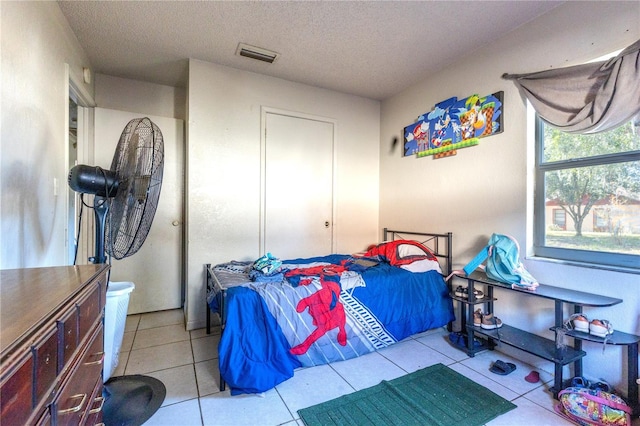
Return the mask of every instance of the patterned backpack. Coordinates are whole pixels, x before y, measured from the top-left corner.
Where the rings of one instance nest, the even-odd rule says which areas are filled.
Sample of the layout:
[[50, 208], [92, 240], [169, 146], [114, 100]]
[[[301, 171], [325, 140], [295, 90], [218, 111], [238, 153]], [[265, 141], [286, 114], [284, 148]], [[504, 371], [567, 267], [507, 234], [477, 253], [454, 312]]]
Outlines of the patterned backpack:
[[554, 409], [561, 415], [570, 420], [584, 426], [631, 426], [630, 414], [632, 411], [623, 399], [614, 394], [599, 390], [577, 387], [569, 387], [559, 392], [558, 397], [559, 402]]

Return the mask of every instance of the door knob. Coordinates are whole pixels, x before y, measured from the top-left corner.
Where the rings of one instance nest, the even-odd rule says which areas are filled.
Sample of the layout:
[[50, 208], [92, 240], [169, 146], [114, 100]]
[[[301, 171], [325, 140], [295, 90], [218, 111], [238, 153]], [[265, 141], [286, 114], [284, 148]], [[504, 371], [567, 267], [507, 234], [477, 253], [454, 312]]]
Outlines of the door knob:
[[180, 222], [178, 220], [174, 220], [172, 223], [173, 226], [179, 226]]

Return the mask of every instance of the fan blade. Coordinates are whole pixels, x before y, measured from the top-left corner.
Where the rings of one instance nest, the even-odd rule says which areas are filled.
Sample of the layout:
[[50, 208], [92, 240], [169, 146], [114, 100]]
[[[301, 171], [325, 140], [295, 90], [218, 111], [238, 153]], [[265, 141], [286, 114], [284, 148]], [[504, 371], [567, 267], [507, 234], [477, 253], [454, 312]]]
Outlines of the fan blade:
[[139, 176], [135, 177], [134, 184], [134, 196], [138, 203], [142, 203], [145, 202], [149, 189], [151, 177], [150, 175], [145, 175], [143, 176]]

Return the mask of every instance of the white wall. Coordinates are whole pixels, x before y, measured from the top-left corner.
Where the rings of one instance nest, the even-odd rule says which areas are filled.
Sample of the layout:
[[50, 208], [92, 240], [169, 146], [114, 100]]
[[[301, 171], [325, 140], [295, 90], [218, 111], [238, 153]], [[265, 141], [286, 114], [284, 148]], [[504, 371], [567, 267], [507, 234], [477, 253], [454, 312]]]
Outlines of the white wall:
[[350, 252], [362, 249], [378, 239], [378, 226], [379, 102], [191, 59], [189, 66], [187, 144], [187, 249], [188, 253], [187, 276], [188, 329], [203, 327], [205, 316], [204, 264], [238, 260], [251, 260], [259, 257], [260, 159], [261, 106], [336, 119], [337, 123], [336, 214], [334, 221], [337, 239], [335, 245], [337, 252]]
[[[454, 236], [454, 266], [459, 268], [465, 265], [487, 241], [492, 232], [514, 234], [525, 248], [531, 246], [530, 223], [532, 176], [531, 128], [527, 126], [527, 110], [514, 85], [501, 78], [501, 74], [529, 72], [570, 65], [595, 58], [628, 45], [640, 38], [640, 2], [567, 2], [543, 17], [521, 27], [507, 36], [471, 53], [438, 74], [383, 102], [381, 107], [380, 226], [414, 230], [452, 231]], [[403, 127], [414, 122], [418, 115], [431, 110], [436, 103], [454, 96], [461, 98], [474, 94], [482, 96], [504, 90], [504, 133], [479, 140], [478, 146], [458, 150], [458, 155], [442, 159], [402, 157], [398, 154], [389, 155], [385, 142], [396, 136], [402, 138]], [[585, 309], [589, 317], [609, 319], [617, 330], [640, 334], [640, 276], [532, 260], [525, 262], [536, 278], [545, 283], [625, 299], [623, 304], [607, 309]], [[497, 315], [509, 324], [549, 337], [554, 336], [548, 329], [553, 323], [553, 302], [500, 291], [495, 307]], [[617, 385], [622, 381], [622, 367], [626, 358], [625, 348], [608, 346], [603, 354], [601, 345], [584, 343], [589, 355], [585, 360], [585, 374], [608, 379]]]
[[184, 88], [179, 88], [100, 74], [96, 74], [95, 81], [95, 103], [102, 108], [121, 110], [137, 113], [184, 120], [186, 108], [186, 92]]
[[[67, 127], [65, 120], [69, 92], [65, 63], [69, 64], [69, 73], [82, 83], [82, 67], [90, 67], [88, 59], [68, 25], [56, 2], [12, 2], [0, 1], [2, 93], [1, 106], [1, 178], [0, 189], [1, 235], [0, 269], [60, 265], [65, 263], [65, 240], [67, 175], [65, 146]], [[80, 83], [83, 91], [93, 94], [93, 86]], [[58, 196], [54, 195], [54, 178], [57, 182]]]

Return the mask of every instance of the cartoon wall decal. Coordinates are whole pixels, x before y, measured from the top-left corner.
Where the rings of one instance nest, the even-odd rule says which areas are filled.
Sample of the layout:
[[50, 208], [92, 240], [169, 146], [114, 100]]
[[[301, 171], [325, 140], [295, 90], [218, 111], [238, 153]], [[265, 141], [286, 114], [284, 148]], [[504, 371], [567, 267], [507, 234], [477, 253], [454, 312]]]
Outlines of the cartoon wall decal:
[[428, 113], [420, 116], [417, 121], [404, 129], [404, 156], [415, 155], [421, 157], [433, 155], [435, 159], [455, 155], [457, 149], [477, 145], [480, 138], [503, 132], [502, 113], [503, 91], [483, 97], [475, 94], [461, 100], [453, 97], [436, 104], [434, 109]]

